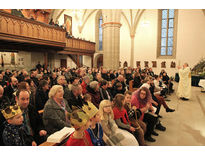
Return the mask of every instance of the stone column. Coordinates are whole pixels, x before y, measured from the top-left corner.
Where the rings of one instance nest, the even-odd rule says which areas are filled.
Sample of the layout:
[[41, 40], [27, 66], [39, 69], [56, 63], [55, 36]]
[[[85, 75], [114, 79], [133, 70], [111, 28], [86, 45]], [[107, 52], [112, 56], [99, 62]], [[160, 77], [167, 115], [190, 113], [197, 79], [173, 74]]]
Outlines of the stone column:
[[118, 69], [119, 67], [119, 62], [120, 44], [120, 29], [121, 25], [120, 21], [121, 11], [120, 9], [115, 9], [111, 10], [102, 10], [103, 20], [102, 29], [103, 27], [103, 67], [107, 69]]
[[133, 35], [131, 35], [131, 48], [130, 61], [130, 67], [133, 67], [131, 68], [135, 67], [133, 63], [134, 63], [134, 40], [135, 36]]

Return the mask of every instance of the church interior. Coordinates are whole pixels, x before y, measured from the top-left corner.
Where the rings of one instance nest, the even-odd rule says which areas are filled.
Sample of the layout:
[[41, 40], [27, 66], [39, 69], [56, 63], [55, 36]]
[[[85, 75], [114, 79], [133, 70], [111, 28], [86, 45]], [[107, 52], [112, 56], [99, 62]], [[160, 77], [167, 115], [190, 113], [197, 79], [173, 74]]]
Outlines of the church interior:
[[[158, 75], [164, 69], [173, 84], [173, 93], [164, 97], [167, 105], [176, 111], [168, 113], [165, 108], [161, 107], [160, 114], [160, 122], [166, 127], [166, 131], [162, 131], [156, 130], [155, 142], [145, 140], [146, 145], [151, 146], [205, 146], [205, 98], [204, 94], [205, 86], [205, 13], [205, 9], [0, 9], [0, 70], [5, 73], [10, 71], [12, 73], [22, 70], [28, 73], [24, 77], [31, 77], [32, 72], [38, 69], [37, 64], [44, 70], [43, 74], [48, 72], [52, 73], [56, 71], [57, 76], [61, 76], [58, 71], [59, 68], [62, 72], [75, 68], [73, 70], [88, 70], [97, 69], [102, 73], [104, 69], [119, 72], [123, 70], [131, 70], [151, 68], [154, 73]], [[177, 89], [180, 83], [179, 79], [178, 66], [182, 67], [186, 62], [191, 70], [191, 98], [187, 101], [181, 100], [177, 95]], [[127, 82], [126, 86], [129, 91], [132, 86], [133, 82]], [[84, 80], [83, 76], [79, 76], [80, 80]], [[54, 144], [40, 143], [47, 145], [52, 145]], [[8, 81], [6, 86], [10, 85]], [[136, 88], [133, 88], [133, 94]]]

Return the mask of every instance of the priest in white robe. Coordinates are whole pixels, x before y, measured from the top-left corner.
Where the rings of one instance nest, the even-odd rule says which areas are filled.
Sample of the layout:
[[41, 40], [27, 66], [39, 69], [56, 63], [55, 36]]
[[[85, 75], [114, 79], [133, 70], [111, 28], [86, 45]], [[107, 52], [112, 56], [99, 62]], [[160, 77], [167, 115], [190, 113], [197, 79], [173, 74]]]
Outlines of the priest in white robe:
[[179, 78], [180, 78], [177, 92], [177, 96], [181, 98], [183, 100], [189, 100], [191, 96], [191, 71], [187, 63], [186, 62], [183, 66], [183, 68], [179, 67], [181, 66], [178, 67], [179, 71]]

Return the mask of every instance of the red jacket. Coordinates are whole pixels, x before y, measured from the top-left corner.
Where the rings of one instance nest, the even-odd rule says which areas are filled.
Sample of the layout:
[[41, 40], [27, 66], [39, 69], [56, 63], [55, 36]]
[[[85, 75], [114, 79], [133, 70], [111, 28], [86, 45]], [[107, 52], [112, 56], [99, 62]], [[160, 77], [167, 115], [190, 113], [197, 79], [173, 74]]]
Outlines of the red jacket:
[[84, 80], [81, 84], [82, 88], [82, 91], [83, 95], [87, 93], [87, 88], [86, 90], [87, 85]]

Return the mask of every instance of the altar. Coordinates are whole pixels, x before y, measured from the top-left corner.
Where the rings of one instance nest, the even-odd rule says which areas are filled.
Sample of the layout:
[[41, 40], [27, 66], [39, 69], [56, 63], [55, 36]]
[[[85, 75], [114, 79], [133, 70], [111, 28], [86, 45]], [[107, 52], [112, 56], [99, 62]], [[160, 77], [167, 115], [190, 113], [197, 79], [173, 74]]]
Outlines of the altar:
[[202, 87], [202, 90], [200, 91], [205, 92], [205, 79], [200, 79], [200, 80], [198, 85]]
[[[198, 75], [192, 75], [191, 78], [191, 82], [192, 84], [190, 85], [195, 86], [199, 86], [199, 84], [200, 80], [204, 80], [203, 79], [205, 80], [203, 77], [202, 77]], [[175, 75], [175, 81], [178, 82], [179, 82], [180, 78], [179, 79], [179, 75], [177, 72]]]

